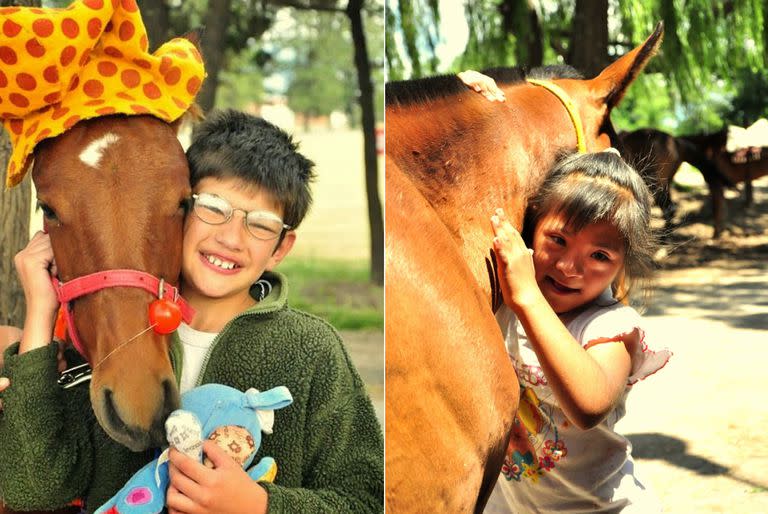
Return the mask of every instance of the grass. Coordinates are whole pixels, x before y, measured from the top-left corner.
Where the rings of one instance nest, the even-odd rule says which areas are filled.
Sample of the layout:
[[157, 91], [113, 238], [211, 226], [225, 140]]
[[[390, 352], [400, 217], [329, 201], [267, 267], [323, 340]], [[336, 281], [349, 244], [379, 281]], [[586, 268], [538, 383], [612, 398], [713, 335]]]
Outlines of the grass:
[[339, 330], [383, 329], [383, 288], [369, 283], [369, 265], [367, 261], [351, 261], [298, 257], [289, 257], [276, 269], [288, 277], [289, 291], [289, 306], [323, 317]]

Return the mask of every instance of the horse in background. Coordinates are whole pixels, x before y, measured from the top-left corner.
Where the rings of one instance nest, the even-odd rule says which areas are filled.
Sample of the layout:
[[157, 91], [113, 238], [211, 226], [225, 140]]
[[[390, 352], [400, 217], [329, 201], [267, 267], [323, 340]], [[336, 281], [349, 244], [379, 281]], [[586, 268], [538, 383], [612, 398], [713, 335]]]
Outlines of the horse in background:
[[530, 83], [520, 70], [491, 70], [484, 72], [495, 79], [506, 95], [506, 103], [493, 103], [468, 89], [454, 76], [386, 84], [386, 269], [386, 507], [388, 512], [482, 512], [501, 467], [519, 397], [519, 384], [504, 347], [502, 334], [493, 314], [501, 302], [489, 218], [497, 207], [503, 207], [519, 230], [528, 200], [558, 158], [583, 143], [590, 152], [607, 148], [615, 134], [608, 116], [661, 43], [663, 31], [660, 23], [652, 35], [641, 45], [617, 60], [594, 79], [584, 80], [558, 66], [531, 74], [551, 81], [563, 94]]
[[643, 128], [630, 132], [619, 133], [620, 148], [626, 160], [640, 172], [653, 193], [656, 204], [662, 211], [667, 233], [673, 226], [673, 220], [676, 210], [670, 194], [671, 184], [681, 164], [686, 162], [696, 167], [701, 173], [708, 186], [712, 200], [714, 237], [719, 237], [722, 233], [724, 221], [724, 186], [733, 186], [733, 181], [718, 168], [713, 161], [697, 145], [686, 139], [676, 137], [659, 129]]
[[695, 134], [683, 136], [680, 138], [693, 144], [711, 160], [715, 163], [721, 173], [734, 183], [744, 182], [744, 193], [745, 205], [750, 206], [753, 202], [753, 194], [752, 181], [768, 174], [768, 147], [759, 147], [747, 152], [729, 153], [726, 148], [728, 136], [728, 130], [724, 129], [714, 133]]

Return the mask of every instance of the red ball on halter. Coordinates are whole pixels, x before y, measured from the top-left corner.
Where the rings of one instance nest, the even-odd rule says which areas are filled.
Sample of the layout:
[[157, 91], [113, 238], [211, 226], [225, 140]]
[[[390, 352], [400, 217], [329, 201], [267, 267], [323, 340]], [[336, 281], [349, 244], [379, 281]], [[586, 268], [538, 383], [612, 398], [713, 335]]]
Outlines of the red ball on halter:
[[180, 306], [176, 303], [168, 299], [162, 298], [153, 301], [149, 307], [149, 320], [153, 327], [155, 332], [161, 334], [169, 334], [175, 331], [178, 327], [182, 319], [182, 314]]

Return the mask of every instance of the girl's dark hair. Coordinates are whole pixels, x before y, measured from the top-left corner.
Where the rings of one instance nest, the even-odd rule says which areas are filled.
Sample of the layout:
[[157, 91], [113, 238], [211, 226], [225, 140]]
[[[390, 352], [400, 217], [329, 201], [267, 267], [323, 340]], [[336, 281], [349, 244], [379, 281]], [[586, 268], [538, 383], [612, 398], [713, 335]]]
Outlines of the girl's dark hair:
[[314, 163], [298, 152], [298, 146], [286, 132], [263, 119], [235, 110], [225, 110], [212, 113], [194, 129], [191, 144], [187, 152], [190, 170], [190, 180], [192, 187], [205, 177], [224, 178], [237, 178], [253, 186], [262, 188], [271, 194], [283, 208], [284, 222], [294, 229], [301, 223], [311, 204], [311, 193], [308, 185], [314, 178]]
[[551, 171], [538, 191], [530, 201], [524, 224], [523, 237], [530, 247], [534, 230], [541, 218], [548, 213], [563, 214], [570, 229], [577, 231], [594, 222], [607, 221], [617, 228], [623, 239], [625, 250], [624, 271], [620, 272], [612, 286], [614, 296], [619, 300], [625, 300], [636, 283], [650, 278], [654, 270], [653, 256], [657, 246], [656, 238], [651, 228], [652, 197], [648, 187], [638, 172], [630, 166], [613, 150], [586, 154], [573, 154], [560, 161]]

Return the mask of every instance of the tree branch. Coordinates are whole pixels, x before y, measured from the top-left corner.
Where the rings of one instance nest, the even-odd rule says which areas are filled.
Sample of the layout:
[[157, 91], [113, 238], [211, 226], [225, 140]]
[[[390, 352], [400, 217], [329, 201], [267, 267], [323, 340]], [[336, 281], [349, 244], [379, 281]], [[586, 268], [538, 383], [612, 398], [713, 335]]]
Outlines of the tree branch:
[[314, 5], [310, 2], [309, 4], [305, 4], [298, 2], [294, 2], [287, 0], [273, 0], [271, 3], [276, 6], [281, 7], [289, 7], [294, 8], [300, 10], [313, 10], [329, 12], [345, 13], [346, 9], [338, 7], [321, 5]]

